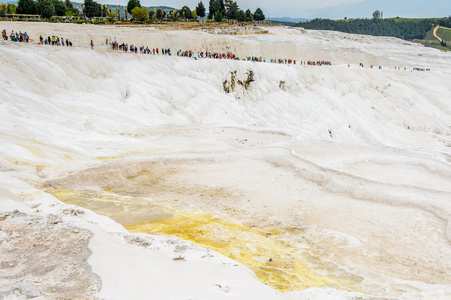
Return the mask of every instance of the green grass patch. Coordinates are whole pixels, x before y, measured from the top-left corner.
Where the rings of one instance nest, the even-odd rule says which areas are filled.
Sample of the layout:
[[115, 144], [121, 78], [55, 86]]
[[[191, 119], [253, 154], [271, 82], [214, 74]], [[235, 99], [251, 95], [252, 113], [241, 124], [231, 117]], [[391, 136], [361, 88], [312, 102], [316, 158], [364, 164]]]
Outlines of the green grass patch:
[[426, 41], [435, 42], [439, 42], [437, 38], [433, 35], [433, 29], [429, 30], [426, 34], [426, 35], [424, 39]]
[[431, 47], [437, 49], [445, 51], [451, 51], [451, 46], [447, 45], [446, 47], [441, 46], [441, 44], [437, 42], [433, 42], [423, 41], [420, 43], [427, 47]]
[[436, 35], [440, 37], [440, 38], [446, 42], [451, 42], [451, 29], [438, 28]]

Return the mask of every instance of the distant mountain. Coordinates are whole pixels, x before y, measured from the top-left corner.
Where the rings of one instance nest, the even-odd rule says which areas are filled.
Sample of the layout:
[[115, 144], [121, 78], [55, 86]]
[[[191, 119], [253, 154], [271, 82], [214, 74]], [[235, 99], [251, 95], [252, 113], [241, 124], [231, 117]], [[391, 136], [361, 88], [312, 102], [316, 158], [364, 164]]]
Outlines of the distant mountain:
[[267, 17], [266, 20], [283, 23], [293, 23], [306, 22], [310, 20], [304, 18], [300, 18], [282, 17]]
[[162, 9], [166, 11], [167, 12], [172, 11], [176, 8], [172, 7], [164, 6], [147, 6], [149, 7], [143, 6], [144, 7], [150, 9], [148, 10], [153, 9]]

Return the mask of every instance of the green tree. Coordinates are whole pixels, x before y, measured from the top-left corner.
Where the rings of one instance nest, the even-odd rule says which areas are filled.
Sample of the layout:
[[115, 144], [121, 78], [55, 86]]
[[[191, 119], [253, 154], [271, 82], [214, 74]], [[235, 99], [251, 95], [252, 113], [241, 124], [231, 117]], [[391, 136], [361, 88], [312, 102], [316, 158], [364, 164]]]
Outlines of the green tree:
[[373, 19], [380, 19], [381, 17], [381, 12], [378, 10], [377, 10], [373, 12]]
[[5, 4], [1, 4], [0, 2], [0, 17], [5, 17], [6, 11], [6, 7], [5, 9], [6, 2]]
[[233, 0], [225, 0], [224, 5], [226, 12], [230, 9], [230, 7], [233, 2]]
[[139, 7], [141, 8], [140, 0], [129, 0], [127, 6], [127, 10], [130, 14], [131, 12], [135, 7]]
[[157, 9], [157, 13], [156, 15], [158, 20], [161, 22], [164, 18], [166, 14], [166, 13], [163, 9], [159, 9], [158, 11]]
[[16, 12], [17, 6], [13, 4], [8, 4], [8, 12], [12, 14], [15, 14]]
[[69, 0], [65, 0], [65, 5], [67, 10], [69, 10], [73, 12], [75, 12], [73, 6], [72, 2]]
[[136, 6], [131, 10], [131, 14], [132, 14], [134, 20], [138, 21], [142, 21], [142, 22], [146, 20], [148, 15], [148, 10], [147, 8], [143, 8]]
[[242, 22], [244, 22], [246, 19], [245, 12], [243, 10], [239, 10], [237, 13], [237, 21]]
[[200, 1], [197, 6], [196, 9], [197, 16], [201, 17], [199, 18], [204, 18], [206, 14], [205, 15], [206, 11], [204, 4]]
[[172, 14], [171, 19], [175, 21], [178, 21], [180, 17], [180, 13], [179, 10], [176, 9], [172, 11]]
[[84, 0], [84, 12], [87, 18], [99, 17], [101, 14], [101, 5], [98, 3], [92, 0]]
[[37, 5], [37, 10], [41, 17], [47, 19], [51, 18], [54, 15], [55, 11], [54, 5], [52, 0], [38, 0]]
[[224, 17], [226, 13], [224, 1], [222, 0], [218, 0], [219, 2], [219, 10]]
[[238, 4], [235, 2], [230, 2], [232, 3], [227, 3], [228, 7], [226, 14], [226, 18], [230, 20], [234, 20], [238, 18], [237, 17], [239, 9]]
[[107, 17], [109, 22], [113, 22], [113, 21], [117, 16], [117, 14], [112, 12], [112, 11], [108, 13]]
[[263, 12], [260, 8], [257, 8], [253, 15], [254, 20], [257, 21], [261, 21], [265, 20], [265, 16]]
[[253, 22], [253, 16], [251, 11], [249, 10], [251, 9], [247, 9], [245, 13], [245, 18], [247, 22]]
[[179, 15], [182, 16], [183, 19], [191, 19], [192, 15], [191, 16], [191, 11], [188, 6], [183, 6], [179, 11]]
[[152, 21], [154, 20], [155, 11], [154, 10], [150, 10], [148, 14], [149, 20]]
[[173, 21], [178, 21], [179, 17], [179, 13], [177, 9], [175, 9], [171, 11], [167, 14], [167, 18]]
[[21, 8], [21, 12], [24, 14], [35, 14], [36, 12], [36, 5], [34, 1], [32, 0], [19, 0], [18, 3], [18, 8]]
[[55, 13], [54, 14], [58, 16], [65, 16], [67, 8], [64, 2], [60, 0], [53, 0], [53, 4], [55, 11]]
[[221, 12], [219, 11], [215, 14], [214, 19], [216, 22], [222, 22], [223, 16]]
[[214, 15], [216, 15], [217, 12], [220, 11], [220, 4], [219, 0], [210, 0], [209, 4], [209, 8], [208, 19], [212, 19]]
[[191, 19], [196, 20], [197, 18], [197, 13], [194, 9], [192, 12], [191, 10]]

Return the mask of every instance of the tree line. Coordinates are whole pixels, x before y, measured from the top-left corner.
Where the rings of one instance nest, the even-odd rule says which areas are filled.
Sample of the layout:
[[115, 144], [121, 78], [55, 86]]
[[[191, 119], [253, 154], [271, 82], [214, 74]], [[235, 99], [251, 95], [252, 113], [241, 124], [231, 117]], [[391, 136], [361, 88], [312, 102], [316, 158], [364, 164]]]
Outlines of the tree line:
[[449, 17], [440, 19], [439, 21], [438, 19], [438, 25], [449, 28], [451, 28], [451, 14]]
[[0, 4], [0, 16], [3, 17], [9, 14], [23, 14], [34, 15], [38, 14], [44, 18], [49, 18], [53, 16], [71, 16], [76, 14], [78, 12], [74, 8], [72, 3], [68, 0], [63, 1], [61, 0], [19, 0], [17, 5], [4, 3], [5, 4]]
[[[241, 9], [240, 9], [236, 1], [228, 0], [209, 0], [209, 8], [208, 19], [215, 19], [215, 21], [221, 20], [224, 18], [230, 20], [236, 20], [242, 22], [262, 21], [265, 20], [265, 16], [263, 12], [260, 8], [257, 8], [253, 14], [248, 8], [245, 12]], [[201, 1], [198, 6], [202, 3]]]
[[354, 19], [346, 20], [315, 19], [307, 22], [302, 22], [295, 25], [295, 26], [307, 29], [328, 30], [344, 32], [349, 33], [370, 35], [377, 36], [391, 36], [407, 40], [420, 39], [424, 39], [428, 31], [432, 29], [433, 25], [437, 23], [437, 21], [432, 19], [426, 19], [415, 21], [407, 21], [391, 19], [382, 19], [380, 12], [376, 11], [373, 15], [373, 19]]
[[68, 17], [84, 15], [92, 17], [94, 16], [107, 17], [109, 12], [111, 12], [111, 5], [109, 11], [107, 5], [102, 5], [92, 0], [86, 0], [80, 4], [81, 10], [77, 7], [74, 7], [73, 3], [69, 0], [19, 0], [17, 5], [4, 3], [5, 4], [0, 4], [0, 17], [4, 17], [8, 14], [40, 15], [43, 19], [49, 19], [54, 16], [64, 16]]
[[209, 5], [208, 16], [206, 13], [206, 8], [202, 1], [199, 2], [195, 9], [191, 10], [188, 6], [184, 6], [180, 9], [175, 9], [168, 12], [162, 9], [156, 10], [156, 9], [148, 11], [148, 9], [141, 7], [140, 0], [129, 0], [127, 7], [127, 12], [131, 13], [134, 20], [140, 21], [144, 21], [148, 20], [153, 21], [160, 21], [164, 19], [172, 21], [187, 20], [195, 20], [199, 18], [203, 19], [206, 15], [209, 20], [214, 20], [217, 22], [221, 22], [225, 19], [230, 20], [235, 20], [241, 22], [249, 22], [265, 20], [265, 16], [262, 10], [258, 7], [253, 14], [249, 9], [245, 11], [240, 9], [236, 1], [228, 0], [210, 0]]
[[[265, 20], [265, 16], [262, 10], [258, 7], [253, 14], [249, 8], [245, 11], [240, 9], [236, 1], [228, 0], [210, 0], [209, 5], [208, 16], [206, 13], [206, 8], [201, 0], [193, 11], [188, 6], [184, 6], [180, 9], [174, 9], [169, 11], [164, 9], [149, 9], [141, 6], [140, 0], [129, 0], [122, 12], [127, 22], [128, 16], [131, 15], [134, 21], [158, 21], [167, 20], [171, 21], [204, 19], [205, 15], [210, 20], [221, 22], [225, 19], [230, 20], [235, 20], [241, 22], [249, 22]], [[43, 18], [48, 19], [54, 16], [84, 16], [90, 19], [94, 17], [105, 17], [111, 20], [116, 19], [120, 19], [121, 13], [121, 5], [117, 5], [113, 11], [110, 5], [102, 5], [93, 0], [85, 0], [80, 4], [81, 10], [78, 7], [74, 8], [73, 3], [69, 0], [19, 0], [17, 6], [10, 4], [0, 4], [0, 16], [4, 16], [9, 13], [33, 15], [38, 14]]]

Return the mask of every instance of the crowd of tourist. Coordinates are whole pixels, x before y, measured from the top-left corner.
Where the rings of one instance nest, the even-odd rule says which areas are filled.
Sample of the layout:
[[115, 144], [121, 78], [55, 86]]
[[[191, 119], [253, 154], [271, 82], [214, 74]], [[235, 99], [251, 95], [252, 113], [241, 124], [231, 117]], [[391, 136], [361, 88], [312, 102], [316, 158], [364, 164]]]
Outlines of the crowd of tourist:
[[[176, 52], [177, 57], [199, 58], [220, 59], [240, 60], [244, 61], [261, 62], [284, 64], [296, 64], [296, 60], [288, 59], [280, 59], [256, 57], [247, 57], [242, 59], [233, 53], [221, 53], [205, 51], [195, 52], [188, 50], [183, 50], [181, 49]], [[115, 37], [114, 40], [110, 41], [106, 39], [105, 43], [107, 47], [111, 47], [113, 50], [132, 53], [160, 55], [172, 55], [171, 49], [167, 48], [156, 48], [150, 49], [149, 47], [130, 45], [123, 43], [119, 44]], [[42, 34], [39, 38], [39, 45], [65, 46], [72, 47], [72, 42], [61, 37], [55, 36], [44, 38], [43, 39]], [[14, 30], [8, 35], [5, 29], [2, 32], [2, 36], [3, 40], [9, 40], [17, 42], [29, 42], [30, 38], [27, 32], [15, 32]], [[329, 61], [321, 60], [322, 61], [309, 60], [299, 62], [300, 65], [319, 66], [330, 66], [333, 64]], [[430, 71], [430, 69], [420, 68], [413, 68], [412, 71]], [[93, 50], [94, 44], [91, 39], [90, 45]], [[359, 67], [364, 68], [364, 64], [360, 62]], [[403, 70], [399, 67], [395, 67], [395, 70]], [[377, 69], [383, 69], [380, 65]], [[372, 68], [375, 66], [371, 65], [368, 67]], [[406, 67], [402, 69], [406, 72]]]
[[[412, 71], [430, 71], [430, 69], [418, 68], [413, 68]], [[394, 67], [395, 70], [399, 70], [399, 71], [403, 70], [405, 71], [408, 69], [405, 67]], [[364, 68], [364, 64], [360, 62], [359, 67]], [[368, 67], [372, 69], [375, 68], [376, 68], [373, 64]], [[381, 71], [382, 67], [383, 66], [378, 66], [377, 68], [380, 69]], [[349, 67], [350, 67], [349, 63], [348, 66]]]
[[[362, 63], [360, 63], [359, 66], [360, 67], [364, 68], [364, 64]], [[370, 68], [373, 69], [374, 67], [374, 65], [370, 65]], [[382, 69], [381, 65], [380, 67], [379, 65], [378, 69]], [[350, 67], [349, 63], [348, 66], [349, 67]], [[397, 67], [394, 68], [397, 69]], [[405, 68], [404, 69], [405, 71]]]
[[2, 32], [2, 36], [3, 40], [8, 40], [8, 37], [11, 41], [18, 42], [24, 42], [28, 43], [30, 38], [27, 32], [22, 33], [21, 31], [17, 32], [17, 30], [15, 33], [13, 29], [9, 37], [5, 29]]
[[308, 61], [307, 64], [310, 65], [319, 66], [326, 65], [330, 66], [331, 64], [331, 62], [329, 61]]
[[51, 36], [53, 37], [48, 36], [47, 38], [43, 38], [42, 35], [39, 38], [39, 44], [42, 45], [61, 46], [68, 46], [72, 47], [72, 42], [67, 39], [65, 40], [64, 38], [56, 36]]
[[[42, 45], [63, 46], [72, 46], [72, 42], [67, 39], [61, 38], [57, 36], [55, 36], [44, 38], [43, 39], [42, 34], [39, 38], [39, 42], [38, 44]], [[8, 35], [5, 29], [3, 29], [2, 34], [2, 39], [5, 40], [9, 40], [15, 42], [23, 42], [28, 43], [30, 42], [30, 38], [27, 32], [22, 33], [21, 31], [16, 31], [16, 33], [13, 29], [12, 32]]]
[[[246, 61], [285, 64], [297, 64], [296, 60], [288, 59], [280, 59], [256, 57], [247, 57], [242, 59], [233, 53], [221, 53], [205, 51], [195, 52], [188, 50], [183, 50], [181, 49], [176, 52], [177, 57], [199, 58], [222, 59], [226, 59]], [[113, 42], [106, 41], [106, 45], [111, 46], [113, 50], [117, 50], [125, 52], [145, 54], [150, 54], [172, 55], [171, 49], [164, 49], [155, 48], [151, 49], [143, 46], [139, 47], [125, 43], [119, 44], [115, 37]], [[333, 64], [329, 61], [323, 60], [309, 60], [307, 61], [301, 61], [297, 63], [301, 65], [318, 66], [330, 66]], [[429, 71], [429, 69], [424, 69], [414, 68], [413, 71]], [[359, 67], [365, 68], [364, 63], [359, 63]], [[403, 70], [399, 67], [395, 67], [395, 70]], [[375, 68], [372, 64], [368, 68]], [[383, 69], [380, 65], [377, 69]], [[349, 63], [347, 67], [351, 67]], [[407, 68], [403, 68], [405, 72]]]
[[[194, 52], [190, 50], [184, 50], [180, 49], [175, 53], [179, 57], [198, 58], [221, 59], [240, 60], [258, 62], [265, 62], [283, 64], [296, 64], [296, 60], [288, 59], [280, 59], [270, 58], [270, 59], [259, 57], [247, 57], [242, 59], [233, 53], [230, 52], [226, 53], [221, 53], [205, 51]], [[106, 46], [110, 46], [114, 50], [125, 52], [134, 53], [159, 55], [161, 52], [161, 55], [172, 55], [171, 49], [167, 48], [168, 49], [162, 48], [163, 49], [155, 48], [151, 49], [147, 46], [141, 46], [139, 47], [132, 44], [124, 43], [119, 44], [116, 38], [112, 41], [106, 40], [105, 42]], [[316, 66], [321, 66], [325, 65], [329, 66], [332, 65], [330, 61], [316, 61], [311, 60], [307, 61], [301, 61], [300, 64]]]

